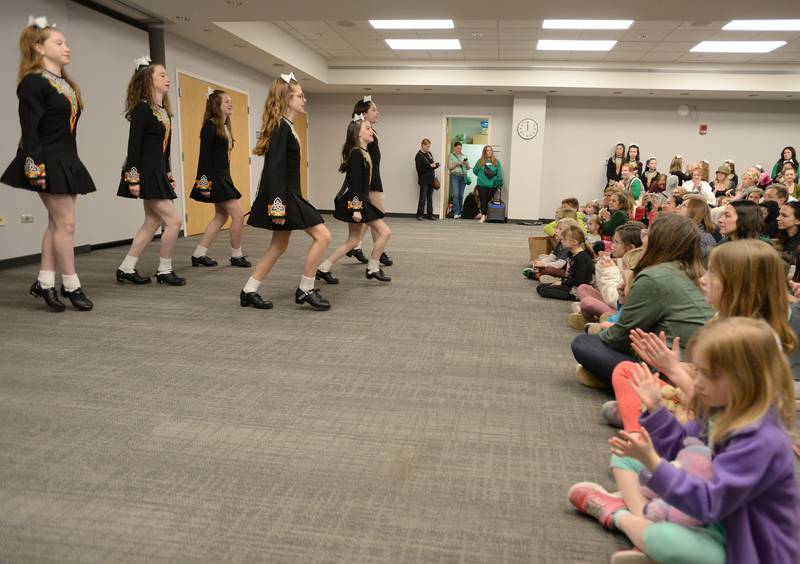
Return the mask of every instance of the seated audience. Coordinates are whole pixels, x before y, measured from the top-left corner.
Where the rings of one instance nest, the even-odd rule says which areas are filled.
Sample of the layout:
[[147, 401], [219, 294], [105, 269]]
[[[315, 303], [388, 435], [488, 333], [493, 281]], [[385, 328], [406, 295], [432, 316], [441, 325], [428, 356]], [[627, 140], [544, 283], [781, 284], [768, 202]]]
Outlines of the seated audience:
[[717, 170], [715, 179], [709, 183], [714, 192], [716, 198], [724, 195], [735, 186], [731, 180], [731, 173], [729, 167], [726, 165], [721, 165]]
[[573, 224], [564, 227], [561, 232], [561, 240], [563, 247], [567, 249], [569, 253], [566, 263], [565, 274], [561, 282], [552, 284], [542, 283], [536, 288], [539, 295], [546, 298], [575, 301], [577, 288], [581, 285], [590, 283], [594, 275], [593, 255], [585, 240], [585, 234], [581, 228]]
[[703, 196], [709, 205], [714, 205], [716, 202], [716, 198], [713, 190], [707, 181], [703, 180], [703, 168], [699, 166], [692, 170], [691, 180], [683, 184], [683, 188], [686, 190], [686, 194], [698, 194]]
[[657, 170], [657, 161], [655, 158], [651, 158], [646, 161], [644, 170], [641, 176], [641, 181], [643, 185], [645, 191], [650, 191], [650, 187], [659, 174]]
[[778, 176], [783, 170], [785, 165], [790, 165], [796, 172], [798, 169], [798, 162], [795, 148], [791, 146], [787, 146], [782, 150], [780, 158], [776, 162], [772, 169], [771, 177], [774, 181]]
[[731, 173], [730, 180], [733, 188], [737, 187], [739, 183], [739, 179], [736, 173], [735, 164], [736, 163], [732, 160], [729, 159], [724, 161], [724, 164], [728, 166]]
[[763, 221], [759, 206], [755, 203], [751, 201], [734, 201], [725, 206], [723, 213], [719, 219], [719, 228], [722, 238], [718, 244], [722, 244], [732, 240], [749, 239], [763, 239], [768, 241], [768, 239], [762, 235]]
[[[578, 208], [580, 208], [577, 198], [570, 197], [562, 200], [560, 209], [567, 208], [575, 210], [576, 214], [576, 218], [586, 232], [585, 220], [586, 214]], [[565, 216], [563, 215], [558, 216], [558, 210], [556, 220], [547, 224], [544, 228], [544, 234], [549, 237], [553, 237], [555, 232], [556, 221]]]
[[608, 208], [601, 210], [599, 217], [601, 224], [601, 229], [600, 231], [603, 242], [608, 244], [604, 244], [602, 249], [595, 250], [605, 250], [606, 245], [610, 248], [611, 239], [617, 227], [627, 222], [633, 207], [633, 202], [629, 193], [621, 192], [614, 192], [608, 198]]
[[691, 175], [688, 171], [684, 171], [684, 166], [683, 157], [680, 155], [675, 155], [672, 159], [669, 169], [670, 175], [676, 176], [679, 180], [681, 184], [691, 180]]
[[779, 214], [780, 207], [778, 202], [764, 199], [759, 205], [759, 209], [761, 213], [763, 222], [762, 231], [762, 235], [769, 239], [772, 239], [776, 237], [778, 233], [777, 219]]
[[700, 231], [700, 241], [699, 241], [702, 258], [704, 263], [717, 242], [714, 236], [715, 226], [711, 219], [710, 209], [703, 198], [695, 197], [691, 197], [686, 199], [680, 207], [679, 212], [693, 221], [698, 227]]
[[800, 202], [793, 202], [784, 205], [781, 207], [777, 221], [779, 231], [777, 239], [783, 256], [787, 263], [793, 264], [795, 252], [800, 244]]

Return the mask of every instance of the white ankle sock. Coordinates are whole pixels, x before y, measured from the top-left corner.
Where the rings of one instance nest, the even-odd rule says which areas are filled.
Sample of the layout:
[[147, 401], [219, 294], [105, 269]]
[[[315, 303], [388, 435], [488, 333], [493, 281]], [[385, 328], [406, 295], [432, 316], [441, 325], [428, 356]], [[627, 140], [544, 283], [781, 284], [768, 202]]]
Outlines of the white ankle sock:
[[40, 270], [37, 279], [40, 285], [43, 289], [54, 288], [55, 286], [55, 271], [46, 271]]
[[262, 281], [256, 279], [250, 276], [243, 289], [244, 292], [247, 293], [257, 292], [262, 282]]
[[359, 241], [355, 247], [354, 246], [353, 251], [360, 250], [362, 249], [362, 241]]
[[302, 291], [307, 292], [314, 289], [315, 279], [314, 277], [307, 277], [301, 274], [301, 279], [299, 287]]
[[159, 266], [157, 272], [159, 274], [166, 274], [173, 271], [172, 260], [173, 259], [169, 258], [159, 257]]
[[380, 264], [379, 260], [375, 260], [371, 258], [368, 261], [368, 266], [367, 268], [368, 272], [376, 272], [380, 270]]
[[236, 248], [231, 247], [231, 258], [236, 258], [243, 257], [242, 247]]
[[71, 292], [81, 287], [78, 275], [74, 274], [70, 275], [62, 274], [62, 283], [64, 287], [67, 292]]
[[326, 260], [319, 264], [318, 270], [321, 272], [329, 273], [331, 269], [332, 265], [332, 261]]
[[136, 265], [138, 261], [138, 257], [127, 255], [124, 259], [119, 268], [122, 272], [130, 274], [134, 272]]
[[207, 255], [208, 247], [204, 247], [198, 244], [192, 256], [196, 258], [200, 258]]

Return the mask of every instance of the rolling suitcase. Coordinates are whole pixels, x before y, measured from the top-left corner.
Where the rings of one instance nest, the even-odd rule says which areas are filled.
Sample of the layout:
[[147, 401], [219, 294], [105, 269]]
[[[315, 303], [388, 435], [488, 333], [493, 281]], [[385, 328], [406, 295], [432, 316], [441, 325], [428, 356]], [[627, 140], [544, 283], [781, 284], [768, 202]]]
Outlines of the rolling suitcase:
[[506, 210], [505, 205], [500, 196], [500, 189], [498, 189], [493, 198], [488, 204], [486, 221], [496, 223], [504, 223], [507, 221], [506, 216]]

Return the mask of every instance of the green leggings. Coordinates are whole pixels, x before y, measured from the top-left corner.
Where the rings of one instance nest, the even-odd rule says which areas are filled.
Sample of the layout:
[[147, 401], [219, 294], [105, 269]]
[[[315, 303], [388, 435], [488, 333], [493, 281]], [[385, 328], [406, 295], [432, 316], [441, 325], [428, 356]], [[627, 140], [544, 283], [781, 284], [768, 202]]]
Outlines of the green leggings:
[[[655, 522], [646, 529], [643, 536], [645, 552], [650, 558], [662, 564], [677, 564], [689, 562], [696, 564], [725, 564], [725, 532], [721, 524], [713, 523], [705, 527], [685, 527], [674, 523], [664, 522]], [[629, 457], [619, 457], [612, 454], [611, 467], [633, 472], [637, 474], [645, 467], [638, 461]]]

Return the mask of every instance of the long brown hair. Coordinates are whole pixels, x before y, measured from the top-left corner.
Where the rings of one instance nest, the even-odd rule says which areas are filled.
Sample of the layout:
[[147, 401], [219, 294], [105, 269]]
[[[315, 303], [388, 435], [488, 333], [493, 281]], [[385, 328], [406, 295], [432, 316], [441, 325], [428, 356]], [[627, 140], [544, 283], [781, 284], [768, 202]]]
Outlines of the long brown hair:
[[678, 261], [682, 271], [697, 285], [703, 273], [700, 246], [700, 232], [698, 226], [689, 218], [675, 214], [670, 214], [657, 218], [652, 224], [648, 232], [648, 238], [647, 247], [641, 259], [633, 271], [635, 276], [648, 267], [668, 262]]
[[[158, 106], [155, 100], [155, 96], [152, 78], [156, 68], [163, 65], [159, 63], [151, 63], [147, 65], [140, 65], [134, 72], [128, 84], [125, 105], [125, 115], [126, 119], [130, 120], [131, 114], [136, 105], [144, 100], [152, 109]], [[171, 111], [168, 97], [165, 93], [162, 100], [162, 105], [170, 117], [173, 115]]]
[[203, 120], [203, 124], [210, 119], [214, 123], [218, 136], [222, 138], [228, 139], [232, 147], [235, 141], [233, 136], [230, 116], [224, 116], [221, 109], [222, 100], [224, 95], [228, 95], [225, 90], [216, 89], [208, 96]]
[[[785, 265], [778, 252], [769, 245], [759, 240], [745, 239], [730, 242], [712, 249], [709, 259], [709, 272], [718, 277], [721, 283], [721, 298], [718, 306], [719, 318], [739, 316], [765, 319], [778, 336], [785, 351], [790, 352], [796, 348], [797, 340], [788, 320], [789, 303], [785, 277]], [[742, 283], [742, 273], [747, 273], [748, 279], [747, 283]]]
[[695, 197], [685, 199], [683, 203], [686, 207], [687, 211], [687, 216], [699, 226], [701, 226], [708, 233], [713, 233], [715, 228], [714, 224], [711, 219], [710, 211], [708, 205], [705, 200]]
[[255, 155], [265, 155], [269, 148], [270, 138], [273, 131], [279, 127], [281, 120], [287, 111], [290, 97], [293, 88], [299, 84], [296, 80], [292, 79], [288, 82], [279, 77], [274, 81], [269, 90], [265, 104], [262, 120], [262, 125], [256, 145], [253, 151]]
[[[29, 25], [23, 29], [19, 39], [20, 57], [20, 61], [17, 79], [19, 84], [28, 74], [40, 73], [45, 70], [42, 62], [43, 56], [38, 53], [35, 46], [43, 44], [50, 36], [53, 31], [64, 34], [61, 31], [51, 26], [40, 28], [34, 25]], [[77, 84], [66, 74], [64, 67], [61, 70], [61, 76], [72, 88], [75, 92], [77, 99], [79, 108], [83, 110], [83, 103], [80, 89]]]
[[347, 127], [345, 141], [342, 147], [342, 161], [338, 169], [340, 173], [346, 172], [349, 164], [349, 158], [353, 148], [360, 148], [359, 135], [361, 127], [365, 120], [352, 121], [351, 120]]
[[[487, 158], [487, 149], [492, 149], [491, 145], [486, 145], [483, 149], [480, 158], [478, 162], [478, 167], [482, 167], [486, 164]], [[497, 160], [493, 150], [491, 160], [492, 165], [497, 166]]]
[[[717, 412], [710, 430], [710, 441], [716, 445], [739, 430], [758, 421], [766, 415], [770, 409], [775, 408], [787, 432], [792, 429], [795, 412], [793, 382], [786, 355], [781, 353], [773, 329], [764, 320], [741, 317], [732, 317], [706, 325], [695, 332], [687, 346], [687, 360], [692, 363], [701, 355], [712, 372], [704, 376], [712, 380], [724, 378], [727, 384], [729, 400], [726, 406]], [[701, 425], [707, 425], [712, 414], [696, 395], [692, 403], [692, 409]]]

